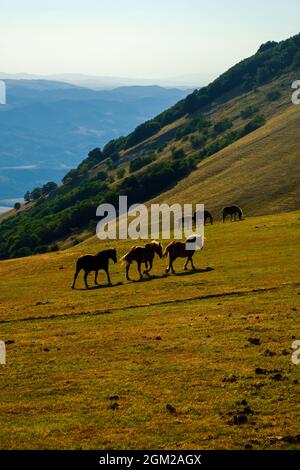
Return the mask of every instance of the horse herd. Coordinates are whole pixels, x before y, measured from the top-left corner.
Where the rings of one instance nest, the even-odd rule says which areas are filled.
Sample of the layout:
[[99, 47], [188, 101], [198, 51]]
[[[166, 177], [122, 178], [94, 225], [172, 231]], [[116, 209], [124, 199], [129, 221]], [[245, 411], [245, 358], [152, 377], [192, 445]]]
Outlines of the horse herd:
[[[175, 274], [173, 263], [178, 258], [187, 258], [183, 269], [187, 270], [188, 263], [191, 264], [192, 269], [195, 269], [193, 262], [193, 256], [196, 250], [191, 248], [184, 242], [174, 240], [168, 244], [164, 251], [161, 243], [157, 241], [152, 241], [144, 246], [133, 246], [128, 253], [127, 253], [119, 260], [126, 264], [126, 279], [130, 281], [129, 274], [130, 265], [135, 261], [137, 264], [138, 271], [141, 279], [143, 278], [143, 274], [149, 276], [153, 265], [153, 261], [156, 253], [160, 258], [169, 256], [169, 262], [165, 272], [167, 273], [171, 270]], [[104, 270], [107, 276], [108, 285], [111, 285], [109, 270], [109, 259], [116, 263], [117, 261], [117, 253], [115, 248], [101, 251], [96, 255], [84, 255], [78, 258], [72, 286], [74, 290], [77, 277], [82, 269], [84, 272], [84, 280], [86, 288], [88, 288], [87, 278], [90, 272], [95, 272], [95, 285], [97, 285], [98, 274], [99, 270]], [[232, 206], [223, 208], [223, 222], [225, 222], [227, 216], [230, 215], [232, 220], [238, 216], [239, 220], [242, 220], [242, 210], [237, 206]], [[209, 220], [213, 225], [213, 218], [209, 211], [204, 211], [204, 220], [205, 224]], [[186, 240], [191, 243], [196, 242], [195, 236]], [[196, 221], [196, 212], [193, 217], [193, 221]], [[146, 266], [142, 273], [142, 264]]]

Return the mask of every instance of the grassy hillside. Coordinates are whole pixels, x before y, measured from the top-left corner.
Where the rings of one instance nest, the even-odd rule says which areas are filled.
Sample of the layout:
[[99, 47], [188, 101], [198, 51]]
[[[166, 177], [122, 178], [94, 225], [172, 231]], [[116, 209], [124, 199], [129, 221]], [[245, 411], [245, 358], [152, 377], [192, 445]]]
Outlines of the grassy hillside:
[[225, 205], [240, 204], [247, 215], [260, 214], [269, 214], [295, 210], [300, 208], [300, 173], [299, 156], [300, 146], [299, 141], [296, 137], [300, 124], [300, 113], [298, 107], [290, 105], [287, 109], [268, 121], [266, 125], [215, 154], [198, 165], [197, 170], [159, 198], [155, 202], [163, 197], [164, 202], [174, 203], [178, 202], [183, 203], [187, 201], [194, 203], [201, 202], [218, 217], [221, 217], [221, 210]]
[[[299, 449], [299, 367], [291, 363], [291, 344], [299, 335], [299, 247], [300, 211], [285, 214], [248, 218], [240, 223], [216, 224], [206, 228], [207, 241], [203, 251], [195, 256], [196, 272], [182, 272], [182, 262], [176, 262], [177, 275], [164, 276], [165, 260], [156, 259], [153, 278], [141, 282], [125, 282], [124, 267], [119, 264], [111, 266], [113, 286], [84, 290], [81, 278], [75, 291], [70, 290], [76, 257], [81, 253], [96, 252], [109, 245], [93, 238], [67, 251], [14, 260], [1, 261], [0, 292], [0, 339], [7, 341], [7, 366], [1, 366], [0, 445], [2, 449], [29, 448], [180, 449], [244, 449]], [[118, 241], [118, 256], [122, 256], [132, 243]], [[132, 277], [138, 279], [136, 273], [133, 268]], [[175, 407], [172, 413], [167, 405]]]

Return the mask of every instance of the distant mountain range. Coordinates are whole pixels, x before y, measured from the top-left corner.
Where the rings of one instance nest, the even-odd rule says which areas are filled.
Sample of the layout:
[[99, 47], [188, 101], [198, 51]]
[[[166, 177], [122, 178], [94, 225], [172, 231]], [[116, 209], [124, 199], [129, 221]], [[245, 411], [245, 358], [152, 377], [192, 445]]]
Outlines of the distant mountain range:
[[173, 88], [198, 88], [205, 85], [217, 76], [217, 74], [209, 74], [205, 73], [195, 74], [184, 74], [184, 75], [167, 79], [154, 79], [134, 78], [124, 77], [104, 76], [90, 75], [74, 73], [57, 74], [43, 75], [23, 73], [19, 73], [15, 74], [0, 72], [0, 79], [3, 80], [9, 79], [14, 80], [39, 80], [58, 81], [97, 90], [103, 90], [126, 86], [149, 86], [158, 85], [162, 87]]
[[58, 81], [22, 79], [5, 79], [6, 86], [7, 104], [0, 106], [0, 199], [23, 197], [24, 192], [51, 180], [59, 181], [68, 170], [78, 164], [92, 148], [101, 147], [111, 139], [132, 131], [137, 125], [149, 119], [186, 96], [191, 90], [168, 89], [157, 86], [141, 86], [119, 87], [112, 90], [94, 90]]

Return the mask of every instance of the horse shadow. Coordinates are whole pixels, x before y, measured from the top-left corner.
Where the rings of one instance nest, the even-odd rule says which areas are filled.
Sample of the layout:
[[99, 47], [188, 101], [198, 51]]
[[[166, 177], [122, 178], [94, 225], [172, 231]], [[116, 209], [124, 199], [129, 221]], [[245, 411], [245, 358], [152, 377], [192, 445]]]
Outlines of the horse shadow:
[[89, 286], [87, 289], [86, 287], [74, 288], [74, 290], [83, 291], [88, 291], [101, 289], [112, 288], [120, 286], [124, 284], [124, 283], [120, 281], [120, 282], [113, 284], [98, 284], [93, 286]]
[[214, 271], [214, 268], [210, 267], [208, 267], [203, 269], [199, 268], [188, 270], [186, 270], [182, 272], [175, 272], [174, 276], [184, 276], [201, 273], [205, 273]]
[[140, 279], [130, 279], [130, 282], [136, 283], [154, 281], [152, 280], [158, 279], [162, 279], [167, 277], [169, 276], [165, 273], [161, 275], [152, 275], [145, 277], [144, 277]]

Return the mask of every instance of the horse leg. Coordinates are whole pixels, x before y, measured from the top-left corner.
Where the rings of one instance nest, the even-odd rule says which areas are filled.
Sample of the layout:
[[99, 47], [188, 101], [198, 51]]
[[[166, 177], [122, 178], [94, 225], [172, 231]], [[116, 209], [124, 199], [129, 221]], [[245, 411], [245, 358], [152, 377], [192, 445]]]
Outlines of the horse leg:
[[169, 273], [171, 265], [170, 264], [170, 255], [169, 257], [169, 261], [168, 265], [166, 269], [166, 273]]
[[87, 278], [89, 273], [88, 271], [85, 271], [84, 278], [84, 280], [86, 288], [88, 288], [89, 287], [87, 282]]
[[169, 260], [168, 267], [166, 269], [166, 273], [169, 273], [170, 269], [172, 269], [172, 272], [175, 273], [173, 266], [173, 260], [174, 262], [173, 256], [172, 258], [169, 252]]
[[149, 277], [150, 275], [149, 273], [152, 268], [153, 264], [153, 260], [150, 260], [149, 263], [150, 267], [144, 271], [144, 274], [147, 274]]
[[190, 260], [190, 257], [187, 257], [187, 259], [184, 265], [184, 270], [187, 270], [187, 266]]
[[170, 267], [171, 269], [173, 274], [175, 274], [175, 270], [173, 266], [173, 262], [174, 262], [176, 258], [170, 257]]
[[106, 272], [108, 284], [111, 285], [111, 282], [108, 268], [104, 271]]
[[98, 275], [98, 271], [95, 271], [95, 285], [99, 284], [98, 283], [97, 281]]
[[79, 269], [77, 268], [75, 273], [73, 282], [72, 287], [73, 290], [75, 288], [75, 284], [79, 273], [81, 269]]
[[130, 280], [129, 275], [130, 262], [128, 261], [127, 260], [126, 267], [126, 279], [129, 280]]
[[191, 255], [190, 260], [190, 262], [193, 270], [195, 270], [196, 269], [193, 263], [193, 258]]
[[141, 264], [142, 264], [139, 260], [138, 265], [138, 271], [140, 275], [140, 279], [144, 278], [143, 277], [143, 275], [141, 271]]
[[[143, 273], [144, 274], [148, 274], [148, 261], [145, 261], [145, 269]], [[150, 267], [149, 270], [151, 269]]]

